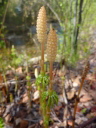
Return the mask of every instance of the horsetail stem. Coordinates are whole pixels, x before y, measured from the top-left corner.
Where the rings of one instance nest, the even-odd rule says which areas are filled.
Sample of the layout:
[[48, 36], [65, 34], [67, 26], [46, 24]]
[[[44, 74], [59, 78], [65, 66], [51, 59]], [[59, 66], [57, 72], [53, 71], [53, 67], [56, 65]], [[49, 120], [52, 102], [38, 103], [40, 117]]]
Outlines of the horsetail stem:
[[48, 33], [47, 47], [47, 58], [50, 64], [50, 82], [49, 89], [53, 90], [52, 89], [52, 76], [53, 64], [54, 60], [55, 61], [57, 50], [57, 38], [56, 31], [55, 30], [51, 28], [49, 34]]
[[47, 34], [47, 24], [46, 11], [44, 6], [42, 6], [39, 11], [37, 19], [37, 36], [38, 40], [41, 44], [41, 72], [45, 73], [44, 72], [44, 43], [46, 42]]

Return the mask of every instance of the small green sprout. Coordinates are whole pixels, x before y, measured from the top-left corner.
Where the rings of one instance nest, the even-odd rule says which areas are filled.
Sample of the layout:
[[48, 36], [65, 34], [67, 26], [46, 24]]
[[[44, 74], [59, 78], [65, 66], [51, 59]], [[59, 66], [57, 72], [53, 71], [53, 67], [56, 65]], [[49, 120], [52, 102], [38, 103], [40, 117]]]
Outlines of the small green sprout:
[[45, 74], [43, 74], [43, 73], [39, 75], [36, 80], [36, 85], [40, 87], [40, 88], [43, 87], [44, 88], [48, 86], [49, 82], [49, 76]]
[[58, 103], [58, 96], [56, 92], [52, 90], [51, 92], [50, 90], [48, 91], [43, 92], [42, 97], [42, 101], [45, 101], [46, 99], [46, 106], [49, 106], [50, 108], [54, 106], [54, 105]]
[[0, 116], [0, 128], [4, 128], [4, 121]]
[[87, 108], [83, 108], [85, 109], [82, 109], [82, 113], [85, 114], [87, 110]]

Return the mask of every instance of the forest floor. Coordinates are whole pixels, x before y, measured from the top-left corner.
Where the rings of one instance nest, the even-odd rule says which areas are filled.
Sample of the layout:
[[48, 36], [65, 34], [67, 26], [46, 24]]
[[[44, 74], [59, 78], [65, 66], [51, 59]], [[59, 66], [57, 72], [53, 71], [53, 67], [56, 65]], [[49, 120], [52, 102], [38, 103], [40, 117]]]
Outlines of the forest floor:
[[[77, 64], [76, 68], [62, 66], [62, 68], [60, 68], [60, 64], [58, 63], [54, 63], [54, 69], [53, 73], [54, 79], [54, 89], [57, 93], [59, 98], [58, 106], [57, 104], [52, 110], [50, 114], [52, 120], [55, 122], [50, 124], [49, 128], [66, 128], [64, 127], [71, 128], [72, 126], [72, 121], [73, 121], [72, 117], [74, 110], [74, 105], [76, 98], [77, 93], [78, 95], [78, 90], [80, 86], [82, 79], [82, 74], [86, 66], [86, 65], [88, 61], [90, 66], [89, 66], [87, 75], [84, 82], [82, 90], [81, 90], [79, 102], [76, 111], [75, 128], [96, 128], [96, 43], [93, 43], [93, 47], [92, 47], [90, 56], [89, 56], [88, 60], [84, 59], [79, 61]], [[36, 77], [35, 79], [36, 74], [34, 72], [34, 68], [36, 72], [36, 67], [39, 67], [38, 64], [33, 64], [35, 65], [31, 65], [28, 69], [28, 73], [27, 75], [26, 71], [25, 67], [18, 67], [16, 70], [12, 69], [7, 71], [6, 74], [6, 82], [4, 82], [2, 77], [0, 74], [0, 92], [2, 96], [1, 98], [0, 96], [0, 115], [4, 120], [4, 128], [43, 128], [43, 123], [39, 108], [40, 107], [39, 102], [39, 93], [37, 89], [36, 88], [35, 83]], [[28, 92], [29, 86], [28, 88], [26, 77], [28, 75], [31, 76], [30, 84], [31, 83], [30, 89], [31, 103], [28, 96]], [[64, 77], [63, 81], [62, 77]]]

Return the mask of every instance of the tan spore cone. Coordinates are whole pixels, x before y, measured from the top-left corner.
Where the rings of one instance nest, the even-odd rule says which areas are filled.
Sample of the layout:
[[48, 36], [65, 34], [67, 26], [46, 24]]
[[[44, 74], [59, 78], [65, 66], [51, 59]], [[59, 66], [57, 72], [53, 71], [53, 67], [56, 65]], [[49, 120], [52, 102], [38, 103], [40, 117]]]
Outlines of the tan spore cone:
[[51, 29], [48, 35], [47, 44], [47, 57], [48, 61], [50, 61], [54, 62], [56, 57], [57, 49], [57, 38], [56, 31], [55, 30], [51, 28]]
[[37, 37], [39, 42], [41, 43], [45, 43], [46, 42], [47, 34], [47, 24], [46, 11], [44, 6], [42, 6], [39, 11], [37, 19], [37, 28], [36, 26], [37, 30]]

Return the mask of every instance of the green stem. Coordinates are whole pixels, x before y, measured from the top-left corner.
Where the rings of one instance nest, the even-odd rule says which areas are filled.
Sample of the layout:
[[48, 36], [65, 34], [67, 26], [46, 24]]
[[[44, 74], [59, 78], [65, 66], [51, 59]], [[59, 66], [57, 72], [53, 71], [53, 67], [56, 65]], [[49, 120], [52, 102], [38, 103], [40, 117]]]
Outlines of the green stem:
[[[48, 128], [49, 124], [50, 116], [50, 106], [46, 106], [46, 112], [44, 116], [45, 116], [44, 119], [44, 127], [47, 128]], [[52, 75], [53, 67], [53, 61], [50, 61], [50, 70], [49, 68], [50, 72], [49, 70], [50, 79], [49, 90], [47, 91], [52, 91], [52, 85], [53, 87], [52, 83], [53, 85], [52, 79], [53, 81], [53, 73]], [[45, 100], [45, 102], [46, 102], [46, 101]], [[46, 121], [47, 121], [47, 122], [46, 123]]]

